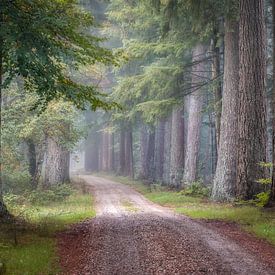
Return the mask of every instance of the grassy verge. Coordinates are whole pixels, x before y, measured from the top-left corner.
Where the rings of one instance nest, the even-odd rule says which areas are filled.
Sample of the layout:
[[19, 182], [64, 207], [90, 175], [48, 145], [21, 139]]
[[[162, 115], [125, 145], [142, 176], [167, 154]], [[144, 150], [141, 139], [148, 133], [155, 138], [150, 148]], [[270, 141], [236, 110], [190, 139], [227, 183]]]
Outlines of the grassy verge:
[[[65, 199], [61, 201], [35, 205], [27, 204], [19, 204], [10, 206], [11, 212], [19, 218], [16, 226], [9, 224], [0, 224], [0, 262], [4, 263], [7, 274], [19, 275], [56, 274], [59, 272], [58, 259], [56, 253], [56, 246], [55, 233], [65, 229], [70, 225], [91, 217], [95, 216], [95, 212], [92, 207], [92, 195], [82, 194], [76, 191]], [[20, 223], [20, 216], [25, 221]], [[17, 238], [17, 245], [14, 243]]]
[[102, 176], [131, 186], [151, 201], [164, 206], [173, 208], [178, 213], [197, 219], [219, 220], [226, 221], [235, 222], [241, 225], [243, 229], [252, 233], [261, 238], [263, 238], [275, 245], [275, 212], [252, 206], [245, 206], [221, 203], [214, 203], [204, 198], [185, 196], [178, 192], [168, 190], [164, 187], [154, 185], [150, 187], [143, 184], [143, 182], [131, 180], [125, 177], [119, 177], [111, 175], [101, 174]]

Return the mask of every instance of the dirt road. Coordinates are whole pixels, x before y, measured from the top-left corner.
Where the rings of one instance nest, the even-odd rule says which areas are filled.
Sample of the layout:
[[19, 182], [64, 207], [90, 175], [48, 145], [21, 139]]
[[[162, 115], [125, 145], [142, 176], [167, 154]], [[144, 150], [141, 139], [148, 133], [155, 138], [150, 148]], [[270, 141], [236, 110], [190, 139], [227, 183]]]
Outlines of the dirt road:
[[275, 274], [274, 270], [269, 269], [254, 256], [250, 254], [237, 244], [214, 231], [186, 217], [175, 214], [168, 209], [154, 204], [148, 201], [141, 195], [129, 187], [106, 179], [92, 176], [82, 176], [86, 183], [91, 186], [96, 202], [97, 217], [74, 227], [59, 240], [61, 263], [65, 270], [64, 274], [76, 274], [133, 275], [138, 274], [142, 275], [153, 274], [241, 274], [256, 275]]

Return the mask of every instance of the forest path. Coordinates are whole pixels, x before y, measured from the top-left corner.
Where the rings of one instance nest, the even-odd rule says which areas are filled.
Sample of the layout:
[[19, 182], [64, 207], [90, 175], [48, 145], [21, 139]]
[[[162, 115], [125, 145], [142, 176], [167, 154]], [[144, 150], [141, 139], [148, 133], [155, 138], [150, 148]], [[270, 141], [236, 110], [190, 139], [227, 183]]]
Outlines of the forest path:
[[126, 275], [138, 274], [142, 275], [153, 274], [245, 274], [254, 275], [275, 274], [275, 271], [267, 268], [254, 256], [250, 254], [237, 244], [214, 231], [184, 216], [178, 215], [168, 209], [152, 203], [130, 187], [107, 179], [93, 176], [80, 176], [92, 189], [94, 195], [97, 214], [96, 218], [77, 225], [64, 235], [59, 244], [61, 251], [61, 262], [66, 274], [82, 274]]

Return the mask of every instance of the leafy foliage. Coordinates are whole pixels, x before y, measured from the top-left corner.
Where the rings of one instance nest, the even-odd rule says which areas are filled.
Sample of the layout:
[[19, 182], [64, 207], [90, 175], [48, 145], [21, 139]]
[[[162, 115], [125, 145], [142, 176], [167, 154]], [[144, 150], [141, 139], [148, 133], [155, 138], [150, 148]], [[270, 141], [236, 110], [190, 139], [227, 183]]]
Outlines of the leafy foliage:
[[98, 91], [97, 87], [93, 85], [87, 86], [72, 80], [69, 76], [68, 71], [72, 69], [77, 70], [81, 65], [94, 64], [98, 62], [106, 64], [116, 64], [115, 56], [107, 49], [99, 46], [104, 40], [92, 34], [91, 29], [94, 25], [94, 19], [89, 13], [80, 8], [77, 0], [56, 0], [52, 1], [42, 0], [22, 0], [14, 1], [4, 0], [0, 2], [1, 17], [0, 40], [1, 48], [0, 55], [3, 66], [3, 74], [4, 78], [3, 87], [7, 87], [16, 76], [22, 76], [24, 79], [24, 84], [25, 90], [34, 91], [39, 95], [39, 100], [45, 103], [54, 99], [65, 99], [70, 101], [79, 108], [86, 108], [86, 102], [90, 102], [92, 109], [99, 107], [107, 109], [115, 105], [107, 102], [105, 95]]

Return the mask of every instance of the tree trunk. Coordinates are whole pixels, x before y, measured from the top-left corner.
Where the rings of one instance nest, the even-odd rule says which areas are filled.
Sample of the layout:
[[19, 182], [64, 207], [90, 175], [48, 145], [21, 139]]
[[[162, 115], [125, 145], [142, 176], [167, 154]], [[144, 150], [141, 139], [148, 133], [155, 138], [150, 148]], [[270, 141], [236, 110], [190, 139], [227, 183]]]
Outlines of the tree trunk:
[[[3, 200], [3, 185], [2, 168], [3, 170], [2, 161], [2, 139], [1, 141], [2, 133], [2, 100], [3, 96], [2, 94], [3, 74], [3, 39], [0, 35], [0, 218], [9, 216], [8, 215], [8, 212]], [[3, 16], [0, 10], [0, 19], [1, 21], [0, 24], [3, 20]]]
[[85, 171], [90, 172], [94, 172], [98, 171], [99, 157], [99, 149], [98, 134], [97, 132], [95, 133], [90, 133], [85, 143], [86, 143], [85, 148]]
[[273, 152], [272, 157], [273, 161], [272, 178], [271, 193], [270, 200], [275, 203], [275, 0], [273, 0], [272, 3], [273, 24], [273, 132]]
[[155, 180], [159, 182], [163, 182], [164, 162], [164, 148], [165, 128], [165, 121], [166, 120], [162, 119], [158, 122], [156, 129], [155, 144]]
[[140, 128], [140, 169], [138, 178], [142, 180], [146, 179], [147, 175], [147, 168], [148, 170], [147, 164], [147, 160], [148, 142], [148, 133], [146, 125], [142, 124]]
[[129, 128], [125, 131], [125, 176], [127, 176], [131, 178], [134, 178], [133, 161], [133, 145], [132, 131], [131, 127], [127, 127]]
[[[3, 201], [3, 194], [2, 169], [3, 169], [2, 164], [2, 143], [0, 139], [0, 218], [3, 217], [4, 217], [8, 214], [7, 209]], [[3, 40], [1, 36], [0, 39], [0, 138], [1, 140], [2, 132], [1, 134], [2, 130], [2, 89], [3, 67], [3, 48], [2, 50], [3, 44]], [[0, 18], [2, 22], [2, 16], [0, 13]]]
[[108, 134], [109, 136], [108, 132], [103, 131], [102, 134], [102, 153], [103, 151], [102, 158], [102, 170], [104, 171], [108, 171], [109, 152], [109, 139]]
[[218, 26], [214, 31], [213, 48], [212, 73], [212, 78], [215, 84], [213, 89], [214, 93], [215, 103], [215, 118], [216, 138], [216, 142], [217, 146], [218, 146], [220, 138], [220, 128], [221, 120], [222, 100], [222, 89], [220, 77], [221, 73], [220, 68], [220, 47], [216, 44], [218, 44]]
[[187, 185], [197, 180], [197, 172], [198, 160], [200, 144], [200, 139], [202, 118], [203, 96], [199, 87], [205, 82], [206, 69], [205, 66], [205, 47], [202, 45], [197, 45], [193, 52], [193, 62], [194, 64], [192, 70], [192, 82], [193, 92], [189, 97], [188, 128], [187, 133], [186, 152], [185, 159], [184, 182]]
[[146, 158], [147, 168], [146, 180], [150, 181], [148, 182], [152, 182], [154, 181], [155, 173], [155, 129], [150, 129], [149, 131], [148, 142]]
[[239, 25], [236, 20], [227, 18], [225, 22], [225, 34], [224, 73], [224, 79], [223, 100], [222, 109], [221, 126], [220, 139], [218, 151], [218, 159], [212, 194], [212, 198], [216, 200], [231, 200], [235, 195], [236, 174], [237, 162], [237, 154], [236, 150], [237, 146], [237, 131], [238, 133], [237, 120], [238, 103], [239, 93], [238, 94], [239, 83]]
[[110, 132], [108, 134], [108, 151], [109, 149], [108, 156], [108, 171], [114, 171], [114, 134]]
[[119, 145], [120, 143], [119, 158], [119, 175], [125, 175], [125, 132], [123, 128], [123, 126], [120, 131], [120, 140]]
[[48, 137], [47, 140], [47, 145], [45, 163], [45, 168], [44, 187], [47, 188], [54, 185], [64, 183], [69, 181], [69, 172], [70, 154], [68, 150], [61, 145], [56, 142], [52, 137]]
[[171, 176], [170, 184], [174, 187], [179, 188], [181, 185], [182, 178], [183, 174], [184, 164], [184, 110], [183, 106], [176, 106], [173, 110], [172, 114], [172, 118], [171, 141], [171, 148], [170, 171], [170, 178]]
[[239, 94], [238, 132], [239, 141], [238, 148], [237, 197], [241, 199], [251, 199], [255, 194], [261, 190], [261, 185], [256, 181], [266, 177], [265, 169], [258, 164], [266, 161], [266, 112], [264, 96], [265, 92], [266, 59], [265, 54], [265, 37], [264, 14], [264, 0], [240, 0], [240, 30], [239, 37], [240, 71]]
[[165, 125], [164, 144], [164, 180], [165, 184], [170, 185], [171, 183], [170, 171], [171, 167], [170, 168], [171, 156], [171, 144], [172, 126], [172, 115], [170, 114], [166, 121]]

